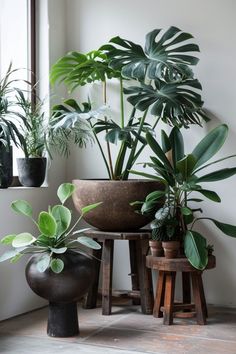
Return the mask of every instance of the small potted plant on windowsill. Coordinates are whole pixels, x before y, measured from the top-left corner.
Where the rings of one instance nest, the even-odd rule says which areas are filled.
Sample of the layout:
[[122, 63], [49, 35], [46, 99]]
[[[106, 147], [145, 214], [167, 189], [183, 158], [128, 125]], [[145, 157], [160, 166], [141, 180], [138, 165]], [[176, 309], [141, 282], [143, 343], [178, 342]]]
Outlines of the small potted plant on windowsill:
[[[165, 185], [165, 202], [162, 208], [155, 212], [155, 205], [163, 195], [152, 194], [147, 197], [142, 207], [142, 212], [155, 214], [151, 226], [152, 230], [158, 237], [169, 241], [170, 244], [173, 239], [180, 241], [184, 254], [195, 268], [202, 270], [207, 266], [209, 250], [213, 249], [207, 245], [206, 238], [193, 229], [197, 222], [204, 219], [212, 221], [222, 232], [231, 237], [236, 237], [236, 226], [220, 222], [204, 215], [202, 207], [198, 207], [193, 203], [202, 203], [204, 197], [218, 204], [221, 200], [217, 193], [202, 186], [201, 184], [223, 180], [236, 174], [236, 167], [218, 169], [206, 174], [202, 174], [203, 170], [213, 166], [222, 161], [236, 156], [233, 155], [210, 162], [209, 161], [220, 149], [224, 143], [228, 132], [228, 127], [225, 125], [220, 125], [207, 134], [197, 145], [191, 153], [186, 155], [184, 151], [184, 143], [182, 135], [178, 128], [173, 128], [169, 136], [162, 130], [162, 146], [160, 146], [153, 136], [147, 132], [147, 141], [155, 156], [150, 157], [151, 161], [144, 164], [154, 169], [156, 175], [148, 174], [149, 178], [160, 179]], [[139, 175], [148, 176], [143, 172], [131, 171]], [[197, 196], [191, 196], [192, 193], [201, 195], [201, 199]]]
[[[166, 31], [155, 29], [146, 35], [145, 48], [126, 39], [115, 37], [99, 49], [88, 53], [71, 52], [61, 58], [51, 67], [51, 83], [63, 82], [70, 90], [97, 82], [101, 83], [101, 94], [102, 100], [95, 102], [91, 101], [81, 104], [76, 99], [69, 99], [54, 107], [54, 113], [51, 123], [54, 134], [62, 132], [63, 138], [59, 147], [59, 152], [68, 153], [69, 141], [76, 143], [79, 147], [83, 147], [92, 140], [97, 143], [106, 168], [109, 181], [88, 181], [75, 180], [78, 191], [73, 201], [78, 210], [96, 196], [97, 200], [104, 200], [103, 207], [95, 211], [88, 216], [86, 221], [96, 227], [107, 230], [123, 230], [139, 228], [147, 223], [148, 218], [141, 219], [134, 211], [130, 204], [133, 200], [140, 200], [156, 188], [163, 189], [160, 182], [129, 180], [130, 171], [147, 144], [146, 131], [153, 131], [161, 120], [168, 124], [186, 128], [192, 124], [201, 124], [202, 119], [208, 120], [202, 108], [203, 104], [200, 93], [201, 85], [194, 76], [192, 68], [199, 60], [192, 54], [199, 51], [199, 47], [191, 42], [192, 35], [172, 26]], [[111, 117], [112, 110], [108, 109], [109, 101], [108, 91], [110, 79], [118, 80], [119, 84], [118, 94], [120, 99], [120, 123]], [[111, 144], [117, 144], [117, 151], [114, 156], [111, 152]], [[109, 222], [103, 218], [109, 213]], [[105, 137], [105, 146], [101, 143]]]
[[17, 165], [20, 183], [24, 186], [31, 187], [40, 187], [43, 183], [45, 179], [47, 163], [47, 159], [45, 155], [48, 148], [46, 130], [48, 125], [45, 119], [45, 114], [43, 110], [43, 106], [44, 102], [36, 95], [36, 103], [27, 98], [28, 93], [16, 88], [16, 104], [18, 108], [16, 114], [20, 120], [20, 125], [18, 128], [24, 139], [24, 143], [19, 145], [24, 154], [24, 157], [17, 157]]
[[60, 200], [61, 204], [48, 207], [48, 211], [41, 211], [38, 216], [37, 220], [33, 220], [33, 211], [31, 206], [27, 201], [21, 200], [14, 201], [11, 206], [14, 211], [31, 219], [38, 229], [38, 237], [26, 232], [8, 235], [1, 240], [1, 244], [10, 245], [14, 248], [6, 252], [0, 257], [0, 262], [9, 260], [13, 263], [17, 262], [23, 255], [34, 254], [29, 260], [26, 267], [26, 278], [29, 285], [36, 294], [48, 300], [49, 300], [49, 309], [48, 326], [47, 331], [49, 336], [64, 337], [77, 335], [79, 333], [77, 311], [77, 301], [86, 294], [94, 275], [94, 263], [92, 259], [80, 245], [88, 246], [88, 248], [99, 249], [100, 245], [93, 240], [83, 235], [84, 229], [76, 229], [77, 226], [83, 215], [97, 207], [100, 203], [89, 205], [83, 208], [82, 214], [72, 227], [71, 222], [72, 215], [70, 210], [64, 206], [65, 201], [75, 192], [75, 185], [68, 183], [63, 183], [58, 189], [57, 194]]
[[10, 64], [5, 75], [0, 80], [0, 162], [2, 166], [0, 173], [0, 188], [6, 188], [10, 186], [12, 182], [13, 177], [12, 164], [12, 144], [19, 146], [25, 146], [25, 142], [23, 136], [18, 129], [15, 115], [14, 110], [15, 103], [12, 96], [16, 93], [15, 92], [13, 85], [16, 80], [12, 78], [14, 74], [17, 69], [12, 69], [12, 64]]

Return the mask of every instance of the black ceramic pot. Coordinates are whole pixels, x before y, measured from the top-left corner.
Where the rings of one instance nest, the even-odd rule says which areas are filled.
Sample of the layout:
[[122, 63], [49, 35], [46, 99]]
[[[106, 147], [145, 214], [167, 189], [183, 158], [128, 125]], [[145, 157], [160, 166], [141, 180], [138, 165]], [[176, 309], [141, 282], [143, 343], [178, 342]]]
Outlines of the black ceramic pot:
[[45, 179], [47, 161], [46, 158], [40, 157], [42, 158], [35, 158], [31, 157], [33, 158], [17, 158], [17, 165], [19, 177], [19, 180], [22, 185], [28, 187], [40, 187], [43, 183]]
[[10, 186], [12, 182], [13, 178], [12, 156], [12, 147], [6, 147], [2, 144], [0, 144], [0, 165], [1, 163], [0, 170], [0, 188], [6, 188]]
[[93, 280], [95, 272], [93, 259], [89, 257], [73, 252], [67, 252], [61, 255], [56, 256], [64, 261], [64, 268], [62, 272], [58, 274], [54, 273], [49, 269], [42, 273], [39, 272], [36, 267], [37, 262], [42, 255], [35, 255], [31, 257], [27, 264], [25, 273], [27, 281], [31, 289], [38, 295], [48, 300], [49, 302], [49, 310], [47, 332], [49, 336], [58, 337], [68, 337], [77, 335], [79, 332], [77, 309], [77, 301], [86, 294], [90, 285]]

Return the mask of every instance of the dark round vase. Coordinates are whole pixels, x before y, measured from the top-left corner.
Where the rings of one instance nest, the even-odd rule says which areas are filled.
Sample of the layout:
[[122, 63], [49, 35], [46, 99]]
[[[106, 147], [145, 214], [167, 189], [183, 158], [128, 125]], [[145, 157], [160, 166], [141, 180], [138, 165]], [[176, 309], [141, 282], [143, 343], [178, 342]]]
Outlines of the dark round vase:
[[38, 295], [48, 300], [49, 302], [49, 310], [47, 332], [49, 336], [56, 337], [68, 337], [77, 335], [79, 331], [77, 308], [77, 301], [86, 294], [93, 279], [95, 272], [93, 259], [88, 256], [73, 252], [68, 252], [62, 255], [58, 254], [57, 257], [63, 260], [64, 264], [64, 268], [62, 272], [57, 274], [48, 269], [42, 273], [38, 272], [36, 265], [42, 254], [32, 256], [28, 262], [26, 268], [26, 279], [31, 289]]
[[0, 188], [7, 188], [11, 185], [13, 178], [12, 156], [12, 147], [6, 147], [2, 144], [0, 144], [0, 165], [1, 163], [0, 170]]
[[47, 159], [43, 157], [35, 158], [31, 157], [33, 158], [17, 158], [17, 165], [19, 177], [19, 180], [22, 185], [28, 187], [40, 187], [43, 183], [45, 179], [47, 160]]
[[[80, 214], [82, 208], [87, 205], [99, 202], [103, 203], [96, 208], [83, 216], [87, 223], [101, 230], [108, 231], [130, 231], [137, 230], [147, 224], [152, 220], [136, 212], [138, 205], [131, 206], [130, 203], [137, 201], [144, 201], [148, 194], [156, 190], [160, 190], [164, 189], [164, 185], [157, 181], [141, 180], [128, 180], [124, 181], [102, 180], [73, 180], [73, 182], [76, 186], [76, 190], [73, 195], [73, 201], [76, 208]], [[160, 202], [160, 207], [164, 203]]]

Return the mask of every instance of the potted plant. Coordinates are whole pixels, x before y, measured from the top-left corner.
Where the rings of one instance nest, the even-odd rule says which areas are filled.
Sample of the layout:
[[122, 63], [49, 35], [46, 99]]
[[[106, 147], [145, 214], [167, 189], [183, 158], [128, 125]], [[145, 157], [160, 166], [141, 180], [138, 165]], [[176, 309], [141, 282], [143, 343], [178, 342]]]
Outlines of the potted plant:
[[20, 123], [18, 128], [24, 139], [19, 145], [25, 156], [17, 158], [17, 165], [20, 183], [24, 186], [31, 187], [40, 187], [43, 183], [45, 179], [47, 160], [45, 156], [46, 151], [49, 145], [46, 141], [46, 134], [47, 124], [45, 121], [45, 115], [43, 109], [44, 102], [36, 95], [36, 102], [33, 102], [25, 96], [25, 92], [19, 89], [16, 89], [16, 103], [18, 110], [16, 114], [20, 119]]
[[[101, 81], [102, 101], [94, 103], [90, 100], [81, 105], [76, 99], [69, 99], [54, 107], [54, 113], [51, 124], [55, 134], [63, 134], [64, 139], [59, 147], [62, 153], [68, 153], [69, 142], [72, 141], [82, 148], [92, 140], [96, 142], [100, 150], [110, 181], [73, 181], [77, 184], [78, 192], [74, 200], [75, 206], [80, 210], [82, 206], [93, 199], [96, 192], [96, 199], [104, 201], [102, 209], [94, 211], [86, 221], [95, 226], [104, 229], [114, 230], [140, 227], [147, 223], [147, 218], [140, 224], [140, 216], [134, 214], [130, 202], [137, 199], [142, 200], [141, 195], [146, 195], [157, 186], [161, 189], [158, 181], [149, 188], [147, 182], [128, 180], [130, 171], [147, 144], [145, 135], [147, 131], [153, 131], [160, 120], [170, 125], [187, 128], [191, 124], [201, 124], [202, 119], [208, 120], [202, 108], [203, 104], [200, 93], [201, 87], [199, 81], [195, 78], [191, 67], [197, 64], [198, 60], [192, 53], [199, 52], [199, 47], [195, 44], [191, 43], [192, 35], [184, 32], [175, 27], [170, 27], [166, 32], [156, 29], [147, 34], [145, 48], [128, 40], [117, 37], [112, 38], [109, 44], [103, 45], [100, 49], [85, 54], [73, 51], [58, 60], [51, 68], [51, 83], [64, 82], [72, 92], [78, 87]], [[110, 117], [108, 106], [107, 92], [110, 79], [115, 79], [119, 82], [120, 112], [120, 123]], [[109, 225], [103, 225], [102, 221], [108, 212], [110, 216]], [[111, 152], [111, 144], [117, 144], [117, 152], [114, 157]], [[130, 187], [133, 191], [124, 201], [124, 195], [128, 195]], [[106, 142], [105, 149], [101, 142], [104, 136]], [[124, 215], [124, 221], [118, 220], [118, 216]], [[126, 219], [131, 214], [134, 219]], [[125, 103], [131, 104], [125, 109]], [[139, 223], [135, 224], [134, 217]], [[116, 205], [114, 209], [114, 199]]]
[[79, 333], [78, 325], [77, 308], [76, 302], [87, 292], [94, 275], [94, 263], [91, 257], [79, 246], [83, 245], [95, 249], [99, 249], [100, 245], [91, 239], [83, 235], [84, 229], [77, 229], [77, 226], [83, 215], [89, 212], [101, 203], [98, 203], [84, 207], [81, 215], [72, 227], [71, 222], [72, 215], [70, 210], [64, 206], [65, 201], [75, 192], [75, 185], [68, 183], [64, 183], [58, 187], [57, 195], [61, 203], [52, 207], [48, 206], [48, 211], [41, 211], [38, 216], [37, 220], [33, 220], [33, 211], [31, 206], [26, 200], [17, 200], [12, 202], [11, 207], [17, 213], [30, 218], [37, 227], [37, 232], [38, 236], [33, 236], [31, 233], [25, 232], [18, 234], [13, 234], [5, 236], [0, 242], [5, 245], [10, 245], [14, 248], [5, 252], [0, 258], [0, 262], [4, 261], [8, 259], [13, 263], [17, 262], [23, 255], [30, 254], [34, 254], [29, 260], [26, 267], [26, 278], [29, 285], [36, 294], [44, 298], [49, 300], [49, 309], [48, 326], [47, 331], [49, 336], [63, 337], [75, 335]]
[[[148, 196], [142, 206], [141, 212], [155, 215], [151, 224], [154, 236], [157, 235], [159, 240], [166, 241], [170, 244], [172, 240], [180, 242], [183, 248], [184, 253], [192, 265], [199, 270], [203, 270], [206, 266], [208, 262], [208, 257], [209, 249], [212, 253], [212, 246], [207, 246], [206, 238], [194, 229], [199, 220], [210, 220], [224, 233], [229, 236], [236, 237], [236, 226], [227, 224], [201, 214], [203, 213], [203, 208], [196, 205], [203, 202], [202, 197], [209, 199], [214, 202], [219, 203], [221, 200], [217, 193], [211, 190], [206, 189], [205, 183], [213, 182], [223, 180], [236, 174], [236, 167], [213, 170], [213, 166], [218, 163], [236, 156], [233, 155], [210, 162], [209, 161], [220, 149], [224, 143], [228, 132], [228, 127], [223, 124], [210, 131], [197, 145], [190, 154], [185, 154], [183, 137], [179, 129], [174, 127], [169, 136], [162, 130], [162, 146], [160, 146], [153, 136], [147, 132], [147, 142], [155, 155], [150, 157], [151, 161], [145, 164], [154, 170], [157, 175], [146, 174], [142, 172], [132, 171], [133, 173], [162, 181], [166, 187], [164, 192], [157, 191]], [[160, 210], [155, 210], [155, 204], [159, 203], [159, 199], [165, 194], [165, 201], [163, 206]], [[211, 167], [211, 172], [204, 174], [204, 170]]]
[[13, 96], [15, 92], [13, 84], [16, 80], [12, 78], [17, 69], [12, 69], [12, 64], [10, 64], [7, 70], [5, 75], [0, 79], [0, 161], [1, 165], [0, 176], [0, 188], [6, 188], [11, 185], [13, 176], [12, 165], [12, 143], [19, 147], [20, 143], [23, 147], [25, 144], [24, 137], [19, 131], [17, 126], [16, 117], [14, 111], [14, 106], [15, 104], [12, 96]]

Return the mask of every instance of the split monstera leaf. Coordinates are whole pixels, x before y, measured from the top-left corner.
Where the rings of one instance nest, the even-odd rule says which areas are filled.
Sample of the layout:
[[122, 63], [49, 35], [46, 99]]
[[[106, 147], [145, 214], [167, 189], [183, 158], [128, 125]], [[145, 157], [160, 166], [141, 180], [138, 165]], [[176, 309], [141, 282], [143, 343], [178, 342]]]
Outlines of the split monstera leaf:
[[60, 185], [57, 191], [57, 195], [61, 203], [52, 207], [48, 206], [48, 211], [41, 211], [38, 216], [37, 220], [34, 220], [32, 207], [26, 200], [17, 200], [12, 202], [11, 207], [16, 213], [30, 218], [37, 227], [39, 236], [35, 237], [31, 233], [25, 232], [18, 234], [10, 234], [1, 239], [1, 243], [5, 245], [10, 245], [14, 248], [6, 252], [0, 257], [0, 262], [10, 260], [12, 264], [16, 262], [25, 254], [43, 253], [38, 262], [37, 267], [38, 271], [43, 272], [49, 268], [55, 273], [60, 273], [64, 268], [64, 262], [56, 255], [62, 254], [70, 250], [84, 254], [84, 250], [81, 250], [80, 245], [93, 249], [100, 249], [101, 246], [96, 242], [88, 237], [84, 236], [83, 233], [86, 229], [75, 230], [77, 225], [84, 215], [99, 206], [101, 203], [92, 204], [84, 207], [78, 220], [71, 226], [72, 213], [64, 204], [69, 197], [71, 197], [75, 190], [75, 186], [69, 183], [65, 183]]

